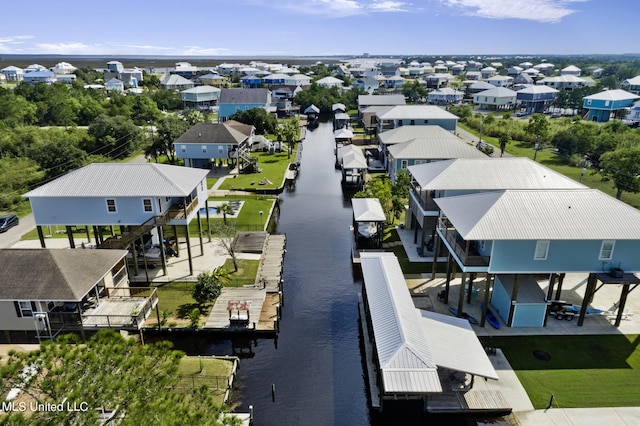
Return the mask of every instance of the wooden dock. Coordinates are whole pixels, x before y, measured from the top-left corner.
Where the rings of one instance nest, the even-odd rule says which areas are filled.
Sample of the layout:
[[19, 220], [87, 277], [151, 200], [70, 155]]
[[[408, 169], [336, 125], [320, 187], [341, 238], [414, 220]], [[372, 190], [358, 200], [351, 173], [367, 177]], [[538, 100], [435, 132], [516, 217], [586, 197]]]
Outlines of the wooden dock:
[[[265, 301], [266, 293], [265, 289], [249, 288], [224, 288], [215, 303], [203, 328], [206, 329], [216, 329], [228, 331], [257, 330], [259, 320], [261, 316], [262, 307]], [[230, 302], [238, 301], [247, 302], [250, 306], [248, 313], [248, 319], [246, 325], [231, 324], [230, 312], [227, 308]]]
[[256, 287], [262, 287], [268, 292], [273, 293], [281, 292], [282, 273], [286, 242], [286, 235], [267, 235], [258, 268], [256, 283]]

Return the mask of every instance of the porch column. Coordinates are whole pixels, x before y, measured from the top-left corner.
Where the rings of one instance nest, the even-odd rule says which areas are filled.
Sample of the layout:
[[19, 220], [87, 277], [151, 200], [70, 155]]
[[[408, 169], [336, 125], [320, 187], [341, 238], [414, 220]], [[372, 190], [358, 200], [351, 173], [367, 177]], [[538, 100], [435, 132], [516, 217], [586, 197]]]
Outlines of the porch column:
[[37, 227], [37, 231], [41, 246], [41, 248], [46, 248], [45, 240], [42, 228], [39, 224]]
[[547, 300], [551, 300], [553, 293], [554, 288], [556, 279], [557, 279], [557, 274], [554, 273], [550, 274], [550, 275], [548, 287], [547, 296], [546, 295]]
[[464, 300], [465, 287], [465, 283], [467, 275], [467, 273], [463, 271], [462, 273], [460, 286], [459, 289], [458, 306], [457, 308], [458, 312], [457, 316], [460, 318], [462, 314], [463, 310]]
[[89, 227], [88, 225], [85, 225], [85, 231], [88, 243], [90, 244], [91, 240], [90, 234]]
[[197, 212], [197, 220], [198, 228], [199, 240], [201, 252], [201, 256], [204, 256], [204, 250], [203, 243], [202, 232], [201, 215], [199, 209]]
[[[588, 305], [594, 294], [597, 282], [597, 277], [595, 273], [590, 273], [587, 280], [587, 284], [578, 320], [578, 327], [583, 325]], [[623, 288], [623, 294], [626, 299], [626, 296]], [[619, 313], [623, 311], [620, 307]]]
[[189, 265], [190, 275], [193, 275], [193, 265], [191, 249], [190, 242], [190, 238], [188, 225], [185, 225], [186, 239], [187, 248]]
[[413, 216], [412, 214], [411, 221], [411, 225], [414, 229], [414, 244], [416, 244], [418, 240], [418, 230], [417, 221], [414, 214]]
[[487, 310], [488, 310], [490, 290], [491, 288], [494, 275], [492, 274], [487, 274], [485, 284], [485, 289], [483, 297], [483, 307], [481, 315], [480, 323], [480, 327], [484, 327], [485, 325]]
[[94, 236], [96, 244], [96, 246], [99, 246], [100, 244], [98, 232], [98, 227], [94, 225], [93, 228]]
[[176, 248], [177, 255], [179, 256], [180, 253], [179, 242], [177, 227], [177, 225], [173, 225], [173, 233], [175, 238]]
[[75, 247], [75, 246], [72, 229], [71, 226], [66, 226], [66, 230], [69, 243], [70, 244], [70, 248], [74, 249]]
[[134, 274], [134, 275], [138, 275], [139, 273], [138, 261], [137, 256], [137, 251], [135, 247], [135, 241], [129, 245], [129, 249], [131, 253], [133, 258]]
[[451, 267], [452, 257], [450, 253], [448, 253], [446, 269], [446, 275], [445, 292], [444, 303], [448, 305], [448, 300], [450, 287], [451, 273]]
[[512, 325], [515, 307], [514, 309], [514, 302], [516, 302], [518, 293], [519, 285], [519, 274], [515, 274], [514, 277], [514, 283], [513, 292], [511, 298], [511, 302], [512, 302], [509, 309], [508, 322], [507, 326], [511, 327]]
[[437, 261], [439, 253], [440, 243], [439, 239], [439, 235], [436, 233], [434, 237], [434, 256], [432, 266], [432, 275], [431, 279], [433, 280], [436, 278], [437, 270]]
[[563, 282], [566, 274], [564, 273], [560, 273], [562, 274], [559, 274], [558, 282], [558, 286], [556, 291], [555, 300], [560, 300], [562, 287]]
[[211, 242], [212, 240], [211, 227], [210, 219], [209, 204], [208, 198], [205, 202], [206, 218], [207, 224], [208, 242]]
[[165, 251], [165, 242], [163, 228], [162, 226], [158, 226], [158, 231], [160, 243], [161, 258], [161, 262], [164, 276], [168, 276], [167, 269], [167, 263]]
[[475, 278], [476, 273], [470, 273], [469, 276], [469, 282], [467, 290], [467, 304], [469, 304], [471, 303], [471, 299], [473, 287], [473, 282]]
[[626, 282], [623, 286], [618, 306], [618, 312], [614, 324], [617, 328], [620, 324], [624, 314], [624, 310], [628, 294], [630, 293], [630, 284]]

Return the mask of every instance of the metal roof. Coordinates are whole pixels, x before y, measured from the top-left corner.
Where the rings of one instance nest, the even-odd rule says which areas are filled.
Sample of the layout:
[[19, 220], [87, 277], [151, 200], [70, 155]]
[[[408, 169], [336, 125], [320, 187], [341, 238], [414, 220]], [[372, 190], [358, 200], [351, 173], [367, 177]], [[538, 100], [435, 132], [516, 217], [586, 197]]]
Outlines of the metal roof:
[[517, 94], [524, 93], [540, 94], [543, 93], [556, 93], [560, 91], [558, 90], [553, 88], [545, 85], [531, 85], [529, 86], [517, 91]]
[[437, 125], [421, 125], [419, 126], [403, 126], [380, 133], [378, 137], [382, 144], [386, 145], [402, 143], [417, 139], [435, 139], [453, 141], [458, 141], [462, 140], [449, 131], [448, 131]]
[[230, 120], [234, 123], [229, 122], [221, 123], [198, 123], [194, 125], [184, 133], [173, 143], [174, 145], [185, 144], [239, 144], [246, 140], [251, 134], [252, 126], [242, 123], [242, 126], [237, 126], [236, 121]]
[[188, 196], [207, 175], [207, 170], [186, 167], [149, 163], [94, 163], [68, 173], [23, 195], [27, 198], [46, 197], [134, 197], [149, 196], [182, 197]]
[[598, 190], [590, 189], [576, 189], [572, 190], [509, 190], [439, 198], [435, 199], [442, 212], [451, 222], [461, 236], [466, 240], [640, 240], [640, 211]]
[[475, 190], [482, 191], [512, 189], [574, 189], [585, 188], [585, 186], [530, 159], [520, 157], [498, 158], [488, 158], [486, 156], [482, 159], [469, 159], [463, 158], [409, 166], [408, 170], [412, 176], [422, 188], [430, 190]]
[[237, 88], [223, 88], [220, 95], [219, 104], [262, 104], [266, 105], [269, 99], [269, 90], [262, 88], [249, 89]]
[[475, 95], [480, 97], [484, 96], [489, 97], [496, 97], [500, 98], [507, 97], [516, 97], [516, 92], [512, 90], [505, 87], [495, 87], [490, 89], [480, 92]]
[[335, 130], [334, 133], [334, 138], [339, 139], [349, 138], [350, 139], [354, 137], [353, 131], [349, 129], [345, 128], [340, 128], [342, 129]]
[[454, 136], [456, 139], [448, 138], [424, 138], [414, 139], [404, 143], [395, 144], [388, 147], [389, 154], [395, 159], [422, 159], [437, 160], [457, 158], [486, 158], [486, 155], [482, 152]]
[[381, 120], [408, 119], [447, 119], [458, 120], [457, 116], [437, 106], [427, 105], [398, 105], [394, 106], [390, 106], [376, 114]]
[[119, 262], [126, 256], [127, 251], [123, 250], [41, 249], [1, 249], [0, 254], [0, 262], [3, 266], [0, 270], [0, 300], [63, 301], [79, 301]]
[[420, 309], [422, 327], [426, 330], [434, 360], [438, 367], [459, 371], [497, 380], [499, 377], [478, 338], [467, 320]]
[[612, 101], [627, 100], [631, 100], [640, 98], [640, 96], [626, 91], [621, 89], [616, 89], [612, 90], [607, 90], [588, 96], [586, 96], [582, 99], [601, 100], [608, 100]]
[[355, 221], [360, 222], [385, 222], [386, 218], [380, 202], [378, 198], [352, 198], [352, 205]]
[[415, 307], [407, 289], [403, 274], [397, 259], [393, 253], [361, 253], [361, 263], [367, 300], [372, 324], [384, 393], [417, 394], [442, 392], [437, 369], [427, 342], [427, 336], [420, 323], [420, 315]]
[[358, 105], [365, 105], [369, 106], [380, 105], [387, 106], [394, 105], [406, 105], [406, 100], [404, 95], [358, 95]]

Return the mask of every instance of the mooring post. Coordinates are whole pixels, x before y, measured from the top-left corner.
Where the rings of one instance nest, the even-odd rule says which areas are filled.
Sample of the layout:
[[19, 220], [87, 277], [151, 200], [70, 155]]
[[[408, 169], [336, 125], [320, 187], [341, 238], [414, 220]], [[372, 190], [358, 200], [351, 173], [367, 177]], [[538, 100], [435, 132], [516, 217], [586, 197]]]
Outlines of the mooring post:
[[271, 387], [272, 397], [272, 401], [275, 401], [275, 384], [272, 384]]

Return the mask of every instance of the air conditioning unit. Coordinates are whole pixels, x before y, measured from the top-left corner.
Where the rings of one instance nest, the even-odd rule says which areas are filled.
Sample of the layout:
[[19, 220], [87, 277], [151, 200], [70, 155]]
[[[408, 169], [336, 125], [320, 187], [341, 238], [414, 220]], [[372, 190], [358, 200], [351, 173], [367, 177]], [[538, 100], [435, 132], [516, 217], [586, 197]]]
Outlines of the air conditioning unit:
[[624, 272], [623, 269], [619, 268], [612, 268], [609, 273], [612, 277], [617, 278], [621, 278], [624, 276]]

